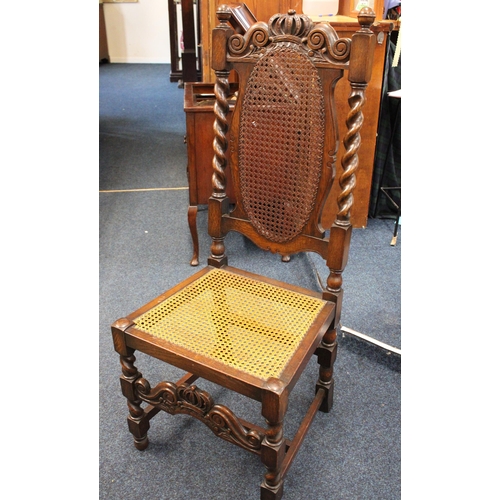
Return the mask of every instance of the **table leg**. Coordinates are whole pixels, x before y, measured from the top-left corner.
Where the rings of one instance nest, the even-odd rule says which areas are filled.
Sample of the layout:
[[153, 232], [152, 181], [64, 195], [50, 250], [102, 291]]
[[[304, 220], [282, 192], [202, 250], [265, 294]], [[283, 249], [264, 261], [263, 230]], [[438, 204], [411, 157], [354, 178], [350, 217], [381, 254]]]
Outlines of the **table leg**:
[[197, 206], [190, 205], [188, 209], [188, 222], [192, 239], [193, 245], [193, 255], [190, 264], [193, 266], [197, 266], [199, 263], [199, 246], [196, 220], [198, 208]]

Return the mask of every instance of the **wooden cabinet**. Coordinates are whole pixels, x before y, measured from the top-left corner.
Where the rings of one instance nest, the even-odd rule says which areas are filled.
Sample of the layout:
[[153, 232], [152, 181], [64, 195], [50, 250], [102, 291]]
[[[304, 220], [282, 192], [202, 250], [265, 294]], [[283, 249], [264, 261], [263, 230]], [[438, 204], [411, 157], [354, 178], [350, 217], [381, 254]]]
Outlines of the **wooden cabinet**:
[[[189, 193], [188, 221], [193, 243], [193, 256], [191, 262], [192, 266], [198, 264], [199, 249], [196, 220], [199, 205], [206, 205], [212, 193], [212, 185], [211, 181], [212, 173], [213, 143], [214, 137], [213, 126], [215, 118], [214, 111], [215, 96], [213, 83], [191, 82], [184, 82], [184, 109], [186, 117], [186, 138], [188, 158], [187, 170]], [[229, 100], [230, 108], [228, 119], [230, 119], [235, 100], [234, 93], [237, 89], [237, 84], [231, 84], [231, 96]], [[227, 193], [230, 201], [234, 202], [231, 176], [227, 175]]]

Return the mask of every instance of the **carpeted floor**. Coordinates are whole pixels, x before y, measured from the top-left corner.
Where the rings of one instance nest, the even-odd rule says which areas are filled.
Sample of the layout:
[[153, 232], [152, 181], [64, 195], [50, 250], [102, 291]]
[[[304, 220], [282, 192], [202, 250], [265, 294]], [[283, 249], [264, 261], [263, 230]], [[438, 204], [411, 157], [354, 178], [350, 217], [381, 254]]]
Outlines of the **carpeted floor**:
[[[100, 244], [100, 308], [99, 331], [100, 393], [100, 499], [142, 498], [165, 500], [259, 499], [259, 487], [264, 470], [259, 458], [216, 438], [204, 425], [185, 416], [158, 415], [151, 423], [149, 448], [143, 452], [136, 451], [127, 424], [127, 405], [119, 386], [120, 360], [112, 345], [110, 324], [194, 272], [189, 263], [192, 251], [187, 219], [185, 120], [183, 109], [183, 90], [169, 80], [170, 65], [107, 64], [100, 66]], [[318, 414], [285, 481], [285, 500], [330, 499], [396, 500], [401, 497], [401, 384], [400, 357], [347, 335], [339, 338], [339, 352], [335, 368], [336, 390], [331, 414]], [[392, 220], [370, 219], [367, 228], [354, 230], [349, 264], [344, 274], [345, 291], [342, 324], [397, 348], [401, 348], [401, 231], [396, 247], [390, 246], [393, 227]], [[228, 242], [230, 264], [253, 271], [265, 269], [270, 276], [318, 289], [327, 274], [314, 254], [298, 256], [283, 264], [277, 256], [263, 254], [250, 242], [231, 234]], [[317, 365], [312, 361], [292, 394], [286, 427], [287, 438], [293, 435], [310, 400], [317, 377]], [[199, 386], [211, 392], [216, 400], [231, 407], [239, 416], [260, 423], [260, 411], [256, 402], [240, 399], [206, 382]], [[153, 382], [176, 379], [180, 372], [138, 354], [137, 367]], [[207, 213], [201, 209], [198, 216], [201, 265], [208, 257]]]

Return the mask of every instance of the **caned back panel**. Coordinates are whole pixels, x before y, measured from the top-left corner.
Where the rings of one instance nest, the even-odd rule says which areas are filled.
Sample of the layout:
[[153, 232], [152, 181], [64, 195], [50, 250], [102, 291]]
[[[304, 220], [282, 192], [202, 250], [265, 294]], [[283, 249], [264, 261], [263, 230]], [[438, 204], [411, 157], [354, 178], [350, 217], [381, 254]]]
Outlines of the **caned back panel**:
[[260, 235], [273, 242], [284, 243], [290, 241], [301, 233], [314, 208], [322, 170], [325, 127], [325, 105], [321, 80], [317, 70], [307, 57], [290, 44], [276, 45], [258, 60], [249, 77], [242, 103], [239, 133], [238, 170], [241, 201], [249, 221]]
[[[339, 144], [334, 94], [336, 83], [350, 67], [351, 39], [340, 38], [329, 23], [314, 23], [306, 16], [297, 14], [292, 10], [285, 14], [276, 14], [266, 23], [258, 21], [243, 34], [232, 32], [225, 23], [231, 14], [221, 6], [218, 14], [221, 24], [214, 32], [216, 62], [214, 68], [218, 77], [216, 87], [219, 97], [216, 108], [213, 174], [214, 199], [222, 199], [226, 173], [233, 176], [236, 206], [222, 216], [222, 225], [218, 227], [216, 221], [222, 213], [214, 207], [210, 234], [217, 239], [213, 250], [218, 257], [222, 249], [221, 238], [229, 231], [235, 230], [244, 234], [262, 248], [285, 255], [305, 251], [315, 251], [326, 258], [328, 244], [325, 229], [320, 225], [321, 214], [336, 174], [336, 156]], [[233, 68], [238, 75], [239, 95], [231, 120], [227, 123], [227, 104], [225, 91], [229, 73]]]

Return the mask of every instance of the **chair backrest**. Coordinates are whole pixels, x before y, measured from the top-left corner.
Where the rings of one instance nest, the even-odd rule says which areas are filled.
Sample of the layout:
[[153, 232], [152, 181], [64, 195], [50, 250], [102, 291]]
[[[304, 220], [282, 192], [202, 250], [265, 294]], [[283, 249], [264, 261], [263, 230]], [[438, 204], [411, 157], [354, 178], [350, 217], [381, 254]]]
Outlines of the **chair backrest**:
[[[244, 34], [236, 33], [229, 24], [231, 10], [222, 5], [216, 13], [220, 23], [213, 31], [213, 66], [216, 76], [215, 93], [216, 97], [214, 130], [213, 193], [209, 205], [209, 232], [213, 240], [209, 264], [217, 266], [227, 264], [223, 237], [230, 231], [239, 231], [261, 248], [286, 256], [303, 251], [316, 251], [326, 260], [330, 271], [325, 294], [334, 300], [341, 288], [341, 273], [346, 263], [350, 237], [350, 213], [359, 145], [365, 89], [370, 78], [375, 39], [370, 27], [376, 17], [370, 9], [363, 9], [359, 14], [360, 30], [350, 39], [340, 38], [329, 23], [314, 23], [311, 19], [292, 10], [285, 14], [275, 14], [268, 23], [256, 22]], [[336, 156], [339, 145], [335, 99], [335, 86], [346, 70], [351, 83], [350, 112], [347, 118], [348, 131], [344, 140], [346, 152], [342, 159], [341, 192], [338, 198], [338, 214], [332, 228], [321, 228], [321, 213], [336, 174]], [[239, 85], [237, 101], [230, 124], [227, 117], [228, 109], [229, 72], [234, 69], [237, 73]], [[235, 194], [235, 207], [230, 207], [225, 192], [227, 165], [232, 176]]]

